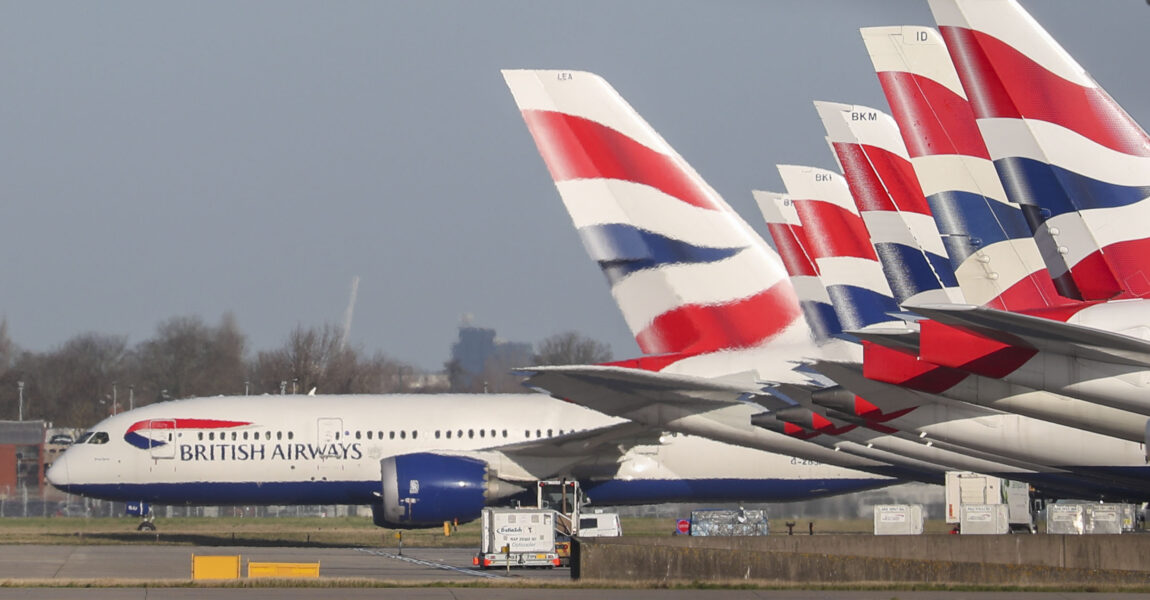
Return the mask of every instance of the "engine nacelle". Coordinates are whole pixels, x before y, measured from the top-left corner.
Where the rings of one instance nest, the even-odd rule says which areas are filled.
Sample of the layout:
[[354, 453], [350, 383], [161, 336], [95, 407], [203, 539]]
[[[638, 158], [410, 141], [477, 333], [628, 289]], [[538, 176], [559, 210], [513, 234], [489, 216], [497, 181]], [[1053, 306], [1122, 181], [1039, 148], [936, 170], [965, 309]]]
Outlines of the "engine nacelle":
[[381, 459], [381, 500], [373, 505], [373, 520], [377, 526], [393, 528], [413, 528], [437, 526], [446, 521], [457, 520], [463, 523], [478, 518], [483, 507], [495, 501], [523, 491], [521, 487], [501, 481], [485, 461], [476, 458], [429, 453], [414, 453]]

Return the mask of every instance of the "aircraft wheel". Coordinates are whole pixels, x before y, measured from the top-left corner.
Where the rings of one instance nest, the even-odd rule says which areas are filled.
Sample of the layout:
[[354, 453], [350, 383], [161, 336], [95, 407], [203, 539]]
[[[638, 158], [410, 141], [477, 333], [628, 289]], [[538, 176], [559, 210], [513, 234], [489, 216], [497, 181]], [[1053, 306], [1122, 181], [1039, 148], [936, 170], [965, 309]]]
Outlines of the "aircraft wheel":
[[155, 531], [156, 527], [153, 523], [145, 521], [139, 524], [137, 528], [138, 531]]

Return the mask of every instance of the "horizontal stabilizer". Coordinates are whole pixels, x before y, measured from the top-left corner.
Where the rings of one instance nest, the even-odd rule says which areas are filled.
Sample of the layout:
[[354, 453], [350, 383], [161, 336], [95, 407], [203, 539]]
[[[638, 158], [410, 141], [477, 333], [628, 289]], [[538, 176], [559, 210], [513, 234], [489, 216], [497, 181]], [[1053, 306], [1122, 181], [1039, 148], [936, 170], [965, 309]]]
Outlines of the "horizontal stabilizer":
[[724, 404], [734, 404], [752, 396], [759, 400], [775, 400], [758, 389], [744, 385], [732, 385], [719, 380], [609, 366], [584, 365], [530, 367], [515, 370], [516, 374], [527, 375], [526, 386], [542, 390], [556, 397], [608, 414], [619, 416], [650, 406], [660, 404], [674, 404], [687, 409], [712, 410]]
[[879, 326], [873, 326], [862, 329], [846, 332], [862, 340], [871, 342], [895, 350], [917, 354], [919, 349], [919, 332], [915, 329], [899, 327]]
[[925, 304], [907, 307], [924, 316], [945, 324], [963, 327], [984, 336], [1007, 344], [1100, 361], [1137, 366], [1150, 366], [1150, 342], [1122, 334], [1025, 314], [969, 305]]

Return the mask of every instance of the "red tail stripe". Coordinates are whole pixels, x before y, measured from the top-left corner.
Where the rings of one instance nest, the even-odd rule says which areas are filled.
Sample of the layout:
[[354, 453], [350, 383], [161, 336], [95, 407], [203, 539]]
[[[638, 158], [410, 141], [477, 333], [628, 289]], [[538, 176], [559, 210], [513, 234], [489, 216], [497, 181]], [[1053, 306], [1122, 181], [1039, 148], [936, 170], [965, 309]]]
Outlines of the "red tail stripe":
[[957, 154], [989, 160], [989, 156], [968, 101], [937, 81], [911, 73], [886, 71], [877, 74], [899, 126], [910, 157]]
[[803, 225], [806, 249], [813, 259], [836, 257], [855, 257], [877, 261], [877, 256], [870, 242], [870, 236], [861, 217], [855, 213], [837, 205], [828, 202], [815, 200], [794, 200], [793, 204]]
[[1099, 88], [1081, 86], [1057, 76], [1004, 42], [984, 33], [956, 27], [940, 27], [941, 31], [978, 118], [1027, 118], [1058, 124], [1113, 150], [1136, 156], [1150, 156], [1150, 138], [1108, 94]]
[[602, 124], [580, 117], [551, 111], [525, 110], [522, 115], [555, 182], [572, 180], [601, 178], [627, 181], [650, 186], [691, 205], [711, 210], [723, 210], [712, 201], [711, 195], [670, 156], [658, 152]]
[[816, 265], [804, 252], [798, 238], [801, 233], [797, 227], [782, 223], [768, 223], [768, 230], [774, 241], [777, 250], [781, 257], [788, 275], [792, 277], [803, 276], [818, 276], [818, 270]]
[[644, 354], [682, 353], [699, 354], [728, 349], [753, 347], [780, 333], [800, 316], [798, 301], [789, 282], [785, 280], [755, 295], [728, 303], [712, 305], [685, 305], [657, 316], [651, 325], [637, 335], [636, 340]]
[[870, 145], [834, 143], [834, 148], [846, 175], [849, 187], [860, 212], [873, 211], [893, 211], [898, 210], [931, 216], [931, 212], [910, 162], [885, 150]]

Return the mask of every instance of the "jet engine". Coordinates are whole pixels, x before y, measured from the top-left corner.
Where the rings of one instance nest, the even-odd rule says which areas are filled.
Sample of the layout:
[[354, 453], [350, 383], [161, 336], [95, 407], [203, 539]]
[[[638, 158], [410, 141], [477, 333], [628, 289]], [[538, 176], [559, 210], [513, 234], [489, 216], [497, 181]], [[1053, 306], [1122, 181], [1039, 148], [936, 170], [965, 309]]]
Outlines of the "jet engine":
[[472, 457], [427, 453], [414, 453], [381, 459], [381, 493], [379, 501], [373, 503], [373, 521], [377, 526], [392, 528], [415, 528], [437, 526], [444, 522], [457, 519], [462, 522], [478, 519], [484, 506], [524, 491], [524, 487], [502, 481], [486, 461]]

